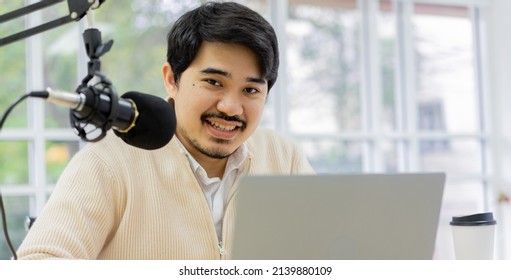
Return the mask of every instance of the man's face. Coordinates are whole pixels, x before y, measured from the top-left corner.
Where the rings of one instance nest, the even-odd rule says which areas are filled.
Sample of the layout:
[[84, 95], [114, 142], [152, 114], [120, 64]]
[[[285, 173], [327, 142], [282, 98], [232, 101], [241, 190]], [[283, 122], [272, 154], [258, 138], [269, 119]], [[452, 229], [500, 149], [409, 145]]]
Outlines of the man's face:
[[253, 133], [260, 121], [268, 91], [267, 81], [261, 77], [257, 56], [249, 49], [240, 45], [232, 44], [204, 42], [194, 60], [182, 74], [176, 86], [174, 76], [167, 62], [163, 67], [163, 73], [168, 96], [174, 99], [177, 122], [176, 135], [191, 154], [198, 160], [202, 157], [215, 158], [225, 158], [231, 154]]

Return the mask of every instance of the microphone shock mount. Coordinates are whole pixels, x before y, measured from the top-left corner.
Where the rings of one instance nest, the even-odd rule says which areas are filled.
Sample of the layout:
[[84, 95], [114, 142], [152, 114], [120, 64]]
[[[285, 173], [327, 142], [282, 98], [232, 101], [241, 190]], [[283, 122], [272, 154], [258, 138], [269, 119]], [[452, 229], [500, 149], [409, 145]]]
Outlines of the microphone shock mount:
[[76, 90], [77, 93], [85, 95], [87, 106], [91, 110], [70, 110], [70, 122], [76, 133], [82, 140], [89, 142], [96, 142], [104, 138], [107, 132], [111, 127], [118, 110], [118, 96], [114, 87], [110, 80], [100, 72], [101, 63], [99, 58], [110, 50], [114, 40], [110, 40], [104, 44], [102, 42], [101, 33], [98, 29], [90, 28], [84, 31], [83, 36], [85, 47], [87, 54], [90, 59], [88, 63], [88, 73]]

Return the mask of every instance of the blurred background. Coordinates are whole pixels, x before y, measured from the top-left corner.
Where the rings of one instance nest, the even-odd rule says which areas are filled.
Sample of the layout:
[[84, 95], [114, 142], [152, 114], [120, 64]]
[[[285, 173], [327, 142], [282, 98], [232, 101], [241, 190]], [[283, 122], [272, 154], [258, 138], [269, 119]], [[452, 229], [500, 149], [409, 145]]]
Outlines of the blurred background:
[[[438, 171], [448, 173], [435, 252], [435, 259], [454, 259], [449, 222], [452, 216], [492, 211], [498, 220], [496, 259], [511, 259], [511, 180], [508, 168], [511, 164], [509, 115], [511, 80], [511, 40], [507, 30], [510, 25], [511, 0], [245, 0], [240, 2], [259, 12], [271, 22], [278, 34], [281, 52], [280, 77], [271, 92], [261, 125], [275, 129], [299, 143], [318, 173], [380, 173]], [[0, 187], [6, 207], [9, 233], [16, 248], [26, 235], [25, 218], [40, 213], [66, 163], [84, 144], [74, 133], [69, 123], [69, 110], [39, 100], [29, 100], [16, 107], [0, 132]], [[133, 90], [166, 97], [161, 77], [161, 68], [166, 58], [166, 35], [175, 20], [186, 11], [208, 1], [187, 0], [128, 0], [106, 2], [94, 12], [95, 25], [102, 33], [103, 41], [114, 39], [113, 49], [101, 58], [102, 72], [113, 82], [119, 94]], [[0, 114], [22, 94], [48, 87], [73, 92], [86, 74], [88, 58], [83, 47], [82, 32], [87, 26], [85, 18], [79, 22], [74, 22], [0, 48]], [[0, 38], [68, 14], [68, 7], [66, 1], [14, 21], [0, 24]], [[0, 15], [38, 1], [1, 1]], [[0, 237], [0, 260], [11, 257], [3, 233]]]

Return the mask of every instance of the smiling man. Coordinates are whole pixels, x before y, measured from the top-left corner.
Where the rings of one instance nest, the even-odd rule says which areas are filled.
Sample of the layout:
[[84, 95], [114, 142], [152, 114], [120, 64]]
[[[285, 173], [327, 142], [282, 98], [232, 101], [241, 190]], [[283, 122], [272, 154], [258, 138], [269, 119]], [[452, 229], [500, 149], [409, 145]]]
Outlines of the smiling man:
[[162, 69], [164, 83], [170, 102], [174, 105], [177, 122], [175, 137], [163, 148], [150, 151], [138, 149], [128, 145], [111, 133], [101, 141], [87, 146], [74, 156], [62, 175], [46, 206], [32, 227], [18, 251], [19, 259], [67, 258], [92, 259], [229, 259], [239, 177], [245, 175], [313, 173], [313, 170], [296, 145], [272, 131], [258, 127], [269, 92], [277, 78], [279, 59], [277, 40], [273, 28], [263, 17], [244, 6], [232, 2], [218, 3], [209, 2], [183, 15], [173, 26], [168, 35], [167, 60]]
[[183, 72], [177, 84], [170, 64], [165, 64], [163, 68], [165, 84], [170, 97], [175, 103], [176, 117], [179, 121], [176, 131], [176, 135], [193, 157], [207, 172], [209, 177], [222, 177], [228, 157], [237, 150], [254, 131], [260, 120], [268, 93], [268, 83], [261, 75], [257, 56], [248, 48], [242, 45], [213, 42], [203, 42], [195, 58], [188, 68]]

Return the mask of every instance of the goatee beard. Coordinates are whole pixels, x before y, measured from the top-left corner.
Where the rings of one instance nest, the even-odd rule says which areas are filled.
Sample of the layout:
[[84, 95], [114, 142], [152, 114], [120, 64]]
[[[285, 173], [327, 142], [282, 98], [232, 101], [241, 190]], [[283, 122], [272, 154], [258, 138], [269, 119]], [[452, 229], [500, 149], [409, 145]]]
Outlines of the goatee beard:
[[[197, 141], [189, 139], [189, 144], [191, 145], [198, 151], [202, 154], [208, 157], [216, 159], [223, 159], [228, 157], [234, 152], [230, 153], [226, 153], [219, 150], [221, 149], [208, 149], [201, 147], [199, 143]], [[228, 142], [227, 140], [220, 139], [216, 139], [215, 141], [220, 144]]]

